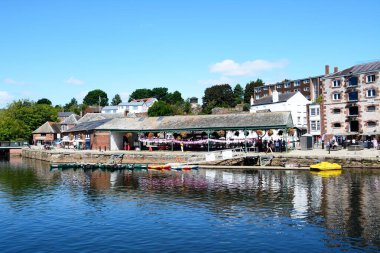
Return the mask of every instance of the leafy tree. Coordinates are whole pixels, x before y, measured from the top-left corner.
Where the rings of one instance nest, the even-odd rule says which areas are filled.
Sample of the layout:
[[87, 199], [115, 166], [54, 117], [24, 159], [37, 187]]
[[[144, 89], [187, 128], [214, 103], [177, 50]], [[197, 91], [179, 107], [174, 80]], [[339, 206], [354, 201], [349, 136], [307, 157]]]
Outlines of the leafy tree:
[[152, 96], [156, 98], [157, 100], [161, 100], [162, 99], [166, 96], [168, 95], [168, 88], [162, 87], [156, 87], [158, 88], [153, 88], [152, 91]]
[[255, 80], [257, 81], [252, 81], [246, 84], [244, 94], [244, 102], [246, 103], [250, 103], [250, 100], [251, 96], [254, 96], [254, 88], [256, 87], [263, 86], [264, 84], [264, 82], [260, 79]]
[[205, 90], [205, 93], [203, 99], [203, 103], [202, 108], [205, 113], [211, 113], [211, 109], [215, 107], [234, 107], [236, 104], [231, 86], [228, 84], [224, 84], [220, 85], [215, 85], [210, 87]]
[[115, 106], [121, 103], [122, 102], [121, 98], [119, 94], [116, 94], [112, 100], [111, 105]]
[[140, 99], [152, 97], [153, 93], [152, 94], [152, 90], [144, 88], [142, 89], [137, 89], [131, 93], [130, 98], [129, 96], [129, 101], [131, 101], [135, 99]]
[[100, 102], [100, 106], [104, 106], [108, 105], [108, 98], [106, 92], [103, 91], [99, 89], [96, 89], [89, 92], [88, 93], [84, 98], [83, 100], [83, 104], [90, 106], [91, 105], [99, 105], [99, 100]]
[[7, 109], [1, 112], [0, 123], [0, 140], [10, 140], [31, 139], [33, 131], [47, 121], [57, 121], [57, 116], [58, 110], [50, 105], [44, 104], [38, 104], [28, 100], [20, 100], [10, 104]]
[[243, 100], [244, 96], [244, 90], [240, 84], [236, 84], [236, 86], [234, 88], [234, 96], [236, 104], [240, 104]]
[[148, 110], [148, 116], [152, 117], [157, 116], [165, 116], [174, 115], [174, 112], [172, 107], [163, 101], [156, 101]]
[[52, 105], [52, 103], [49, 99], [45, 98], [41, 98], [43, 99], [39, 99], [36, 103], [37, 104], [41, 104]]
[[81, 107], [80, 106], [75, 98], [72, 98], [69, 103], [65, 104], [63, 108], [64, 111], [69, 112], [73, 112], [79, 115], [81, 111]]
[[176, 91], [172, 93], [169, 93], [163, 97], [163, 99], [162, 100], [169, 104], [182, 104], [184, 101], [180, 92], [178, 91]]

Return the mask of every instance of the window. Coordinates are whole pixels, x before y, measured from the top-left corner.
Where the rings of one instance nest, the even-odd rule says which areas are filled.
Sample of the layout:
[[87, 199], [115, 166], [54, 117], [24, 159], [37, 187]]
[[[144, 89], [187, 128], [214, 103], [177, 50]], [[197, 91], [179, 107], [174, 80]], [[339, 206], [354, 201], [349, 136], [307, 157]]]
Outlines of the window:
[[41, 137], [45, 137], [46, 135], [46, 133], [41, 133], [40, 135]]
[[376, 125], [376, 122], [372, 121], [368, 121], [367, 124], [368, 127], [376, 127], [377, 123]]
[[268, 90], [268, 87], [264, 87], [263, 89], [264, 91]]
[[310, 110], [310, 114], [311, 116], [315, 116], [316, 115], [316, 111], [315, 108], [311, 108]]
[[366, 82], [369, 83], [376, 81], [375, 80], [375, 75], [368, 75], [367, 78]]
[[353, 106], [349, 108], [349, 116], [358, 116], [359, 114], [358, 106]]
[[284, 87], [287, 88], [291, 87], [291, 84], [288, 82], [284, 84]]
[[255, 91], [256, 92], [260, 92], [262, 90], [260, 88], [256, 88]]
[[333, 100], [340, 100], [341, 98], [341, 97], [340, 93], [333, 93]]
[[306, 99], [310, 100], [310, 96], [305, 96]]
[[320, 108], [316, 108], [316, 115], [318, 116], [320, 113]]
[[320, 129], [320, 121], [318, 120], [316, 121], [311, 121], [311, 130], [314, 131], [319, 131]]
[[348, 86], [357, 86], [358, 84], [358, 78], [356, 77], [350, 77], [348, 81]]
[[309, 81], [311, 80], [307, 79], [302, 81], [304, 82], [302, 83], [307, 84], [311, 82]]
[[282, 88], [282, 84], [278, 84], [280, 85], [277, 85], [277, 88]]
[[376, 111], [376, 107], [374, 106], [368, 106], [367, 109], [368, 112], [375, 112]]
[[259, 99], [260, 97], [260, 95], [256, 95], [256, 99]]
[[298, 92], [300, 90], [298, 89], [294, 89], [294, 92]]
[[301, 117], [299, 115], [297, 118], [297, 124], [300, 124], [301, 122]]
[[368, 90], [367, 91], [367, 97], [375, 97], [376, 96], [376, 92], [375, 89], [370, 89]]
[[337, 122], [338, 123], [334, 123], [333, 126], [335, 128], [340, 128], [341, 127], [341, 123]]
[[342, 109], [336, 108], [334, 109], [333, 110], [333, 114], [340, 114], [341, 110]]
[[311, 89], [308, 87], [304, 87], [304, 91], [309, 91]]
[[357, 121], [351, 121], [350, 124], [350, 132], [358, 132], [359, 130], [359, 122]]
[[294, 85], [295, 87], [300, 86], [300, 81], [294, 81]]
[[333, 87], [340, 87], [341, 81], [339, 80], [334, 80], [333, 83]]
[[350, 101], [354, 101], [358, 100], [358, 92], [356, 91], [354, 92], [349, 92], [348, 95], [348, 100]]

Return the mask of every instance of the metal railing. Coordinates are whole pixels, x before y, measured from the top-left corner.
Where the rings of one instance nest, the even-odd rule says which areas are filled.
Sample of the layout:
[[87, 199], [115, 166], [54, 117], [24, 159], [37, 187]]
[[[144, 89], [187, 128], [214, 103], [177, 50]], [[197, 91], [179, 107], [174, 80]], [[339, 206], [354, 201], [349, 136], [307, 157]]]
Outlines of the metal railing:
[[195, 164], [205, 162], [210, 162], [226, 160], [240, 158], [246, 157], [247, 155], [243, 148], [236, 148], [234, 149], [229, 149], [214, 151], [209, 152], [198, 156], [190, 157], [187, 159], [187, 163], [190, 164]]
[[26, 141], [0, 141], [0, 147], [5, 148], [10, 147], [8, 148], [15, 147], [20, 147], [20, 148], [28, 145], [28, 142]]

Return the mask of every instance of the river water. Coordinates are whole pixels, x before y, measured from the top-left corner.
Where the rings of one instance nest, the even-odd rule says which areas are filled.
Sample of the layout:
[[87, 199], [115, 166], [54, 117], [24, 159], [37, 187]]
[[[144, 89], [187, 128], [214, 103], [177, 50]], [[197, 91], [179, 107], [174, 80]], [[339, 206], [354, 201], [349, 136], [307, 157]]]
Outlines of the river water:
[[32, 160], [13, 159], [0, 162], [0, 252], [307, 252], [380, 252], [380, 170], [345, 170], [339, 175], [315, 175], [308, 171], [234, 170], [203, 170], [187, 172], [120, 171], [116, 172], [71, 170], [50, 171], [48, 164]]

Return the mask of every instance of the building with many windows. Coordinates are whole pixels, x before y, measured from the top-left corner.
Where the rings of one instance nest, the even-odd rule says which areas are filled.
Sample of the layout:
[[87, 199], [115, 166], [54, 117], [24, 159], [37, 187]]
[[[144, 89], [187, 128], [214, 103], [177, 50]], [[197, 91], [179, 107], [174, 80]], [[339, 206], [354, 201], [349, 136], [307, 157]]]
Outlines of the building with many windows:
[[368, 138], [378, 137], [380, 133], [380, 83], [379, 79], [380, 69], [380, 61], [365, 64], [355, 65], [341, 71], [337, 71], [332, 74], [325, 76], [323, 83], [323, 105], [322, 132], [326, 134], [327, 140], [334, 137], [345, 136], [350, 136], [349, 138], [361, 138], [361, 136]]
[[254, 100], [258, 100], [271, 95], [272, 91], [276, 89], [279, 94], [284, 94], [288, 93], [299, 92], [303, 95], [309, 100], [314, 102], [322, 92], [322, 79], [323, 75], [311, 77], [295, 80], [285, 80], [279, 83], [261, 86], [254, 89]]

